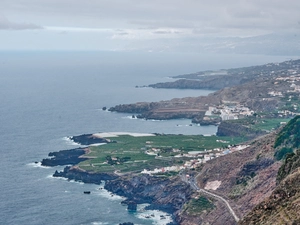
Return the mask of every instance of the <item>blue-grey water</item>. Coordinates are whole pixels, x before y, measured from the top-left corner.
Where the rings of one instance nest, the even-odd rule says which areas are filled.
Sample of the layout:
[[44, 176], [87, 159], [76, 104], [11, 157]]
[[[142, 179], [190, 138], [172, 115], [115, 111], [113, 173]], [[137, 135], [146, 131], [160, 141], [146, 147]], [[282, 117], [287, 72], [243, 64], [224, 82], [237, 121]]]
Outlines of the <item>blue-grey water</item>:
[[[216, 133], [216, 127], [189, 126], [190, 120], [152, 121], [129, 119], [130, 115], [106, 112], [100, 109], [104, 106], [108, 107], [123, 103], [131, 103], [139, 101], [154, 101], [165, 100], [177, 97], [207, 95], [211, 91], [199, 90], [169, 90], [145, 88], [135, 88], [136, 85], [145, 85], [169, 80], [168, 76], [183, 74], [208, 69], [217, 69], [244, 66], [286, 60], [287, 57], [223, 55], [204, 55], [149, 53], [122, 53], [54, 52], [0, 52], [0, 141], [1, 145], [0, 170], [0, 182], [1, 186], [0, 199], [0, 224], [29, 224], [33, 225], [48, 224], [63, 224], [67, 225], [80, 224], [107, 224], [111, 225], [130, 221], [136, 224], [165, 224], [163, 220], [145, 219], [142, 213], [128, 213], [125, 206], [120, 205], [122, 199], [116, 196], [112, 197], [105, 190], [99, 190], [99, 186], [68, 181], [51, 177], [55, 170], [60, 170], [64, 167], [52, 168], [45, 168], [33, 163], [47, 157], [48, 152], [74, 148], [74, 145], [66, 140], [66, 136], [105, 131], [145, 132], [193, 134], [212, 134]], [[84, 190], [92, 190], [91, 195], [83, 195]]]

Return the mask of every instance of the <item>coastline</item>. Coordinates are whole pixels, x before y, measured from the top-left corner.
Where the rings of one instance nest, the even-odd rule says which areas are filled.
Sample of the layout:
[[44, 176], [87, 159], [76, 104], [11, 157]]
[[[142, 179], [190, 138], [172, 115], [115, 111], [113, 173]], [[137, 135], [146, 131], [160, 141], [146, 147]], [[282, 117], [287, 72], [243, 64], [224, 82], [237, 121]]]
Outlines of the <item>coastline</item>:
[[[88, 183], [99, 185], [104, 183], [104, 189], [115, 195], [117, 195], [126, 198], [120, 204], [126, 204], [128, 208], [132, 205], [136, 205], [149, 204], [143, 209], [148, 210], [156, 210], [169, 214], [172, 220], [168, 225], [177, 225], [179, 220], [178, 216], [181, 208], [185, 203], [191, 199], [193, 192], [189, 184], [184, 183], [179, 177], [167, 178], [157, 177], [144, 174], [140, 175], [136, 174], [117, 175], [116, 173], [93, 173], [82, 169], [77, 166], [77, 161], [73, 160], [71, 163], [69, 159], [71, 156], [74, 160], [74, 153], [77, 153], [77, 159], [84, 160], [89, 159], [84, 156], [88, 151], [87, 148], [79, 148], [82, 154], [78, 155], [78, 149], [64, 150], [48, 154], [53, 157], [49, 159], [43, 159], [42, 162], [46, 162], [51, 161], [47, 165], [43, 164], [43, 166], [55, 167], [56, 166], [67, 165], [63, 171], [55, 171], [52, 177], [60, 177], [79, 182]], [[61, 158], [62, 154], [66, 159]], [[55, 159], [60, 156], [59, 160]], [[147, 214], [145, 218], [149, 218]]]

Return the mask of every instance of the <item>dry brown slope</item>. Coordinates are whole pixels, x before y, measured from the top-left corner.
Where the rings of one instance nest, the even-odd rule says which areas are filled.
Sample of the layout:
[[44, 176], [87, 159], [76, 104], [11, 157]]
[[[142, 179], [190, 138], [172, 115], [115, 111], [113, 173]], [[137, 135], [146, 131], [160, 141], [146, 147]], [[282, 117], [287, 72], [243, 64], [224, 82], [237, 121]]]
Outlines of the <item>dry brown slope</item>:
[[300, 168], [299, 168], [291, 174], [286, 177], [274, 191], [271, 196], [254, 208], [254, 210], [246, 216], [243, 219], [240, 223], [242, 225], [246, 225], [257, 224], [266, 225], [287, 224], [296, 225], [300, 224]]
[[[198, 178], [198, 183], [201, 188], [205, 188], [208, 182], [217, 181], [221, 181], [221, 185], [214, 191], [210, 191], [225, 198], [230, 204], [237, 215], [241, 218], [267, 197], [269, 197], [276, 186], [276, 175], [281, 163], [273, 161], [274, 150], [273, 145], [276, 133], [273, 133], [262, 137], [252, 142], [250, 147], [242, 151], [237, 152], [212, 160], [205, 164]], [[218, 202], [215, 209], [203, 215], [199, 215], [198, 219], [203, 218], [203, 224], [236, 224], [231, 215], [225, 207], [221, 207], [222, 203]]]

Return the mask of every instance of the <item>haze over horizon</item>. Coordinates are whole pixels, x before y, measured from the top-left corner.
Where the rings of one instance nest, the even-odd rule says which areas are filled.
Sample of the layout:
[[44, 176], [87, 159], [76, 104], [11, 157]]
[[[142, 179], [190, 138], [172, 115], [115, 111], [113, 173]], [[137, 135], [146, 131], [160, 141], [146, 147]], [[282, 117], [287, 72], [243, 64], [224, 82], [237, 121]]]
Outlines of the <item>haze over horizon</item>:
[[122, 51], [173, 52], [247, 53], [258, 54], [293, 55], [300, 55], [300, 2], [292, 0], [283, 1], [257, 0], [250, 1], [242, 0], [230, 0], [226, 1], [216, 0], [209, 1], [181, 0], [155, 0], [151, 1], [141, 0], [91, 0], [87, 1], [79, 0], [2, 0], [0, 4], [0, 33], [1, 37], [0, 50], [85, 50]]

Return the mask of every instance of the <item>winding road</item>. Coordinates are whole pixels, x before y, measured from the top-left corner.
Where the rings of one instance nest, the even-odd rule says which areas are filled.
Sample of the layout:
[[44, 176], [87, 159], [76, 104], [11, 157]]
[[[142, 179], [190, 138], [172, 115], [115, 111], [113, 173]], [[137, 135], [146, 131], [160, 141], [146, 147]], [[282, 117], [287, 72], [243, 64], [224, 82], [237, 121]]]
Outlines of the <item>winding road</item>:
[[224, 202], [228, 209], [230, 213], [234, 218], [237, 223], [240, 220], [230, 205], [228, 201], [221, 196], [217, 195], [206, 190], [202, 189], [198, 186], [196, 181], [198, 176], [201, 174], [199, 174], [192, 179], [187, 179], [185, 175], [184, 174], [180, 174], [181, 179], [185, 182], [189, 183], [193, 189], [197, 191], [197, 192], [201, 192], [211, 196]]

